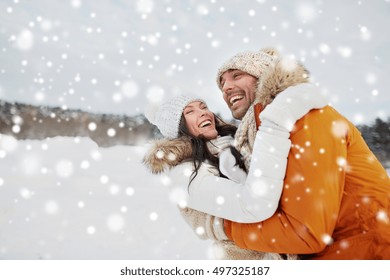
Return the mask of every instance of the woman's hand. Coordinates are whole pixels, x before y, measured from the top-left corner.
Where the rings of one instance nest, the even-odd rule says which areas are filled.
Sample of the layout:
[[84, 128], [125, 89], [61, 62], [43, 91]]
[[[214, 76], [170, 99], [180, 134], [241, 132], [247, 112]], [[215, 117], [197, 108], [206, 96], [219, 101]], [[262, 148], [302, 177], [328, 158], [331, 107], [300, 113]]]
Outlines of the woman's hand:
[[236, 159], [232, 154], [230, 149], [227, 149], [220, 153], [219, 160], [219, 166], [220, 172], [224, 175], [229, 179], [234, 181], [238, 183], [245, 183], [246, 177], [247, 179], [247, 175], [237, 164]]

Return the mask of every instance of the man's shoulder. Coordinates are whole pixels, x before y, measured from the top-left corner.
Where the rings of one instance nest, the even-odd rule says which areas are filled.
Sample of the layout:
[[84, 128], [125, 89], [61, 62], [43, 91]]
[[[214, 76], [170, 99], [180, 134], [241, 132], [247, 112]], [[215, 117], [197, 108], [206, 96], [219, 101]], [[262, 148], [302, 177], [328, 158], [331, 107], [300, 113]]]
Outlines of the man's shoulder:
[[300, 119], [296, 123], [293, 130], [292, 129], [292, 134], [297, 133], [302, 130], [318, 130], [330, 128], [333, 125], [338, 122], [342, 122], [349, 126], [352, 124], [336, 110], [328, 105], [320, 109], [314, 109], [310, 111]]

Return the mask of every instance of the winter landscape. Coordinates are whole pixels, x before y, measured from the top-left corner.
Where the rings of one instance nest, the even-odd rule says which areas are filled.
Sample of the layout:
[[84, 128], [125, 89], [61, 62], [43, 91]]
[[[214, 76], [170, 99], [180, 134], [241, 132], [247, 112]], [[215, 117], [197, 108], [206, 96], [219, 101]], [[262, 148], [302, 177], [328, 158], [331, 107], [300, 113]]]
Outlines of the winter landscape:
[[379, 118], [385, 128], [379, 131], [365, 129], [379, 158], [386, 167], [390, 167], [389, 136], [390, 81], [387, 77], [390, 72], [390, 39], [386, 28], [390, 25], [390, 0], [362, 1], [293, 1], [271, 0], [243, 1], [173, 1], [169, 0], [105, 1], [72, 0], [62, 1], [1, 0], [0, 8], [0, 259], [9, 260], [61, 259], [121, 259], [126, 260], [147, 259], [212, 259], [211, 242], [200, 240], [184, 222], [167, 187], [167, 178], [151, 175], [142, 164], [142, 159], [151, 139], [160, 137], [159, 132], [145, 118], [163, 98], [182, 93], [197, 94], [209, 103], [212, 110], [228, 120], [232, 118], [223, 102], [214, 78], [218, 65], [237, 51], [255, 50], [265, 46], [276, 46], [284, 55], [291, 55], [303, 62], [311, 71], [313, 82], [322, 87], [335, 108], [357, 125], [369, 127]]

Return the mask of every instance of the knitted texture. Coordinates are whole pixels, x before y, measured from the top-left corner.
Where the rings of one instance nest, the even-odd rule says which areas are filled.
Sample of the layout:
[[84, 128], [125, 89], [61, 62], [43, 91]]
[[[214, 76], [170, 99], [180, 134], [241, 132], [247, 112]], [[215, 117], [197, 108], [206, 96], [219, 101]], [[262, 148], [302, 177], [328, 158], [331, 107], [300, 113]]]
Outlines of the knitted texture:
[[234, 138], [231, 136], [218, 136], [217, 138], [207, 141], [207, 143], [206, 144], [211, 154], [212, 154], [219, 157], [220, 153], [234, 144]]
[[228, 60], [218, 69], [217, 77], [216, 81], [218, 86], [222, 91], [221, 77], [226, 71], [236, 69], [243, 71], [257, 78], [258, 78], [264, 73], [266, 69], [275, 59], [278, 53], [275, 49], [269, 48], [265, 48], [258, 51], [251, 51], [241, 52], [237, 54]]
[[180, 95], [171, 98], [161, 104], [158, 109], [154, 120], [151, 120], [152, 123], [156, 125], [164, 137], [171, 139], [178, 137], [179, 129], [180, 122], [184, 108], [189, 104], [193, 102], [198, 101], [205, 103], [202, 99], [191, 96], [184, 95]]
[[251, 106], [246, 113], [243, 118], [236, 132], [234, 145], [243, 157], [246, 168], [249, 170], [251, 159], [252, 152], [257, 130], [255, 118], [254, 106]]

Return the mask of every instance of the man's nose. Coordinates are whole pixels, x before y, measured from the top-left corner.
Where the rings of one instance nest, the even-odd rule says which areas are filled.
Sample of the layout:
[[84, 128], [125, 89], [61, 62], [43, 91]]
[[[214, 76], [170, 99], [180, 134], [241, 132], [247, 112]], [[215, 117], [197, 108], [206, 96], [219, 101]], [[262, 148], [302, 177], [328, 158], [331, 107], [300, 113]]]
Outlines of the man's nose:
[[230, 88], [231, 90], [233, 86], [233, 82], [232, 84], [229, 80], [225, 80], [224, 85], [223, 83], [222, 91], [226, 93], [226, 91], [230, 90]]

